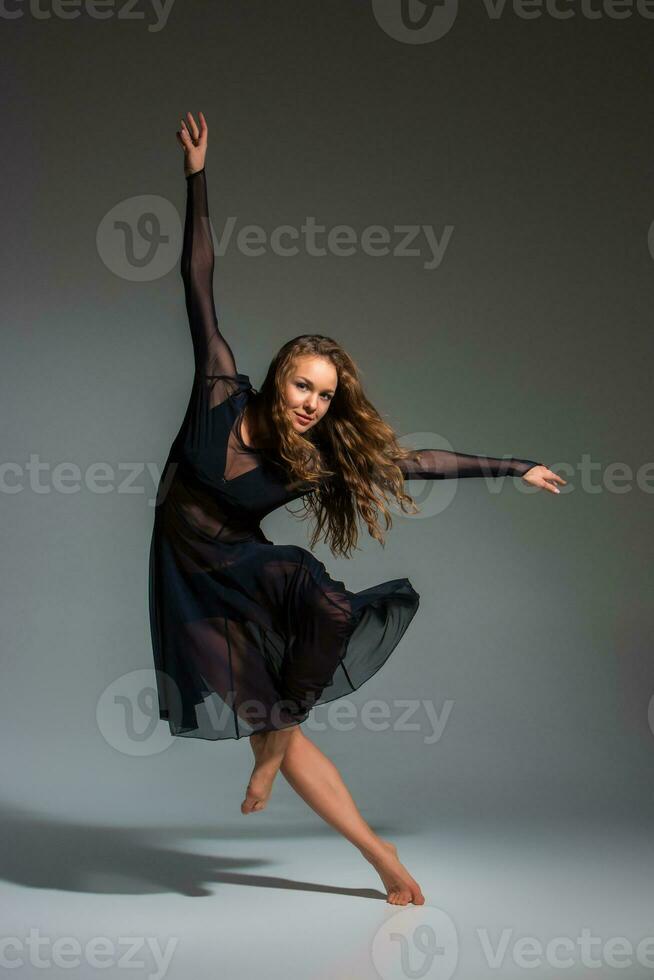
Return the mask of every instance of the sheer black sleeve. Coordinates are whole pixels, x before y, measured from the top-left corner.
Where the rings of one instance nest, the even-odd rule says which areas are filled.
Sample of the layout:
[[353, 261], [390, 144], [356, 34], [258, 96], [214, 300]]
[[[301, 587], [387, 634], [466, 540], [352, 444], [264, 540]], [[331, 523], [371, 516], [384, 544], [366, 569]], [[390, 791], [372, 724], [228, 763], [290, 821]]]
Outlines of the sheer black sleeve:
[[181, 265], [181, 273], [184, 285], [186, 305], [194, 352], [196, 377], [200, 378], [211, 392], [210, 401], [212, 406], [217, 405], [232, 393], [238, 377], [233, 352], [218, 327], [213, 292], [214, 254], [208, 208], [206, 173], [204, 168], [186, 177], [187, 194]]
[[507, 459], [461, 453], [438, 449], [421, 449], [415, 451], [411, 457], [396, 461], [406, 479], [448, 479], [453, 478], [501, 476], [507, 475], [521, 478], [532, 466], [543, 465], [536, 462], [512, 457]]

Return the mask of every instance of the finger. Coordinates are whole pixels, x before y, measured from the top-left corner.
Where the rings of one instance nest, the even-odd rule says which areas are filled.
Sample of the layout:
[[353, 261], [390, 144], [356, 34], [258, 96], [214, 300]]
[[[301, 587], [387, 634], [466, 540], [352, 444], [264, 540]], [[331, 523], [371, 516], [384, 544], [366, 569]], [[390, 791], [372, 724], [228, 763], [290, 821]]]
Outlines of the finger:
[[186, 149], [184, 142], [181, 136], [179, 131], [176, 132], [176, 137], [178, 142], [182, 149]]
[[198, 140], [197, 139], [199, 135], [199, 130], [197, 125], [190, 111], [187, 113], [187, 117], [190, 122], [191, 126], [191, 132], [194, 140]]
[[200, 123], [200, 137], [201, 141], [205, 141], [207, 137], [208, 133], [208, 126], [204, 115], [201, 110], [199, 113]]
[[182, 132], [182, 137], [184, 138], [187, 149], [191, 149], [197, 146], [197, 140], [193, 136], [186, 122], [182, 118], [181, 122], [183, 127]]

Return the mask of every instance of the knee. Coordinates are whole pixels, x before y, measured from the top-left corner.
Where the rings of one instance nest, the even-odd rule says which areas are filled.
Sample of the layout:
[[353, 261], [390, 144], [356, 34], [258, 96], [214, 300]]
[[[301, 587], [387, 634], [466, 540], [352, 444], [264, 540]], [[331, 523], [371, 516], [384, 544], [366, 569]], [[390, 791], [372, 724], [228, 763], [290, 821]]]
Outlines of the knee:
[[309, 741], [302, 730], [300, 724], [298, 724], [288, 729], [289, 735], [284, 755], [284, 759], [289, 762], [297, 758], [299, 753]]
[[289, 741], [297, 741], [306, 737], [301, 727], [301, 724], [296, 724], [289, 729]]

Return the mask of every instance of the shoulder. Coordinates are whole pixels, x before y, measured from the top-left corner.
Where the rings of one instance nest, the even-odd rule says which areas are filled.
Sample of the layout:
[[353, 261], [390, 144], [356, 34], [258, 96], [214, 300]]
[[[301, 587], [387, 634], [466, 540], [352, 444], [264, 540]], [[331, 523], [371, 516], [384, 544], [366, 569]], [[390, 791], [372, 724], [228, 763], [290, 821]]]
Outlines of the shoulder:
[[247, 395], [254, 392], [250, 378], [247, 374], [239, 373], [232, 375], [221, 375], [217, 376], [222, 380], [229, 389], [229, 393], [228, 397], [233, 397]]
[[208, 400], [214, 412], [221, 409], [228, 412], [239, 412], [247, 403], [250, 397], [254, 393], [249, 376], [245, 374], [219, 374], [207, 373], [198, 378], [196, 374], [197, 385], [207, 393]]

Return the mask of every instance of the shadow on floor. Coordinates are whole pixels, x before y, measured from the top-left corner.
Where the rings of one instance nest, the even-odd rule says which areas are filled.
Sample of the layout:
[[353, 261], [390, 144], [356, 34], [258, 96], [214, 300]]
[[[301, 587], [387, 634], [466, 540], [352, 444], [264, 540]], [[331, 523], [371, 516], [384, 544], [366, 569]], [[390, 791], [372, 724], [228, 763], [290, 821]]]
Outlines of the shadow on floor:
[[385, 893], [371, 888], [342, 888], [262, 874], [250, 869], [260, 869], [270, 862], [264, 858], [238, 857], [231, 846], [229, 855], [191, 853], [178, 847], [180, 841], [260, 837], [262, 848], [269, 848], [270, 839], [299, 836], [297, 828], [227, 828], [222, 832], [220, 826], [166, 829], [130, 828], [76, 823], [2, 803], [0, 807], [0, 828], [4, 845], [0, 853], [0, 877], [8, 882], [27, 887], [95, 894], [135, 895], [170, 892], [192, 897], [211, 896], [216, 890], [208, 886], [230, 884], [342, 895], [385, 900]]

